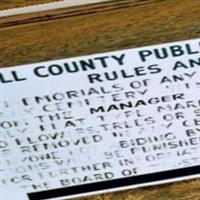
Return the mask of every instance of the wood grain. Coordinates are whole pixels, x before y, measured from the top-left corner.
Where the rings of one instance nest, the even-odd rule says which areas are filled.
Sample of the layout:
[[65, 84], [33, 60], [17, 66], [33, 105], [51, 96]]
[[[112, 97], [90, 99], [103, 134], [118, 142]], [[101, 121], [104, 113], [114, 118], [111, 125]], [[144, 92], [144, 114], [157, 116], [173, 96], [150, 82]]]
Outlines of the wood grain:
[[25, 6], [27, 6], [43, 3], [47, 3], [52, 2], [57, 0], [34, 0], [28, 1], [30, 0], [26, 1], [28, 0], [0, 0], [0, 10], [13, 8]]
[[199, 180], [195, 180], [193, 181], [189, 181], [170, 184], [161, 185], [159, 186], [149, 187], [138, 189], [129, 190], [125, 191], [106, 194], [87, 197], [85, 198], [79, 198], [74, 200], [200, 200], [200, 182]]
[[[200, 33], [200, 0], [155, 0], [148, 4], [146, 0], [143, 5], [126, 7], [114, 10], [104, 11], [96, 13], [87, 13], [88, 6], [85, 7], [86, 14], [72, 17], [61, 18], [53, 20], [15, 26], [4, 28], [0, 28], [0, 66], [4, 67], [9, 66], [56, 59], [67, 57], [84, 55], [101, 52], [136, 47], [147, 45], [190, 39], [199, 37]], [[5, 22], [6, 19], [0, 19], [0, 24]], [[9, 20], [18, 20], [16, 18], [9, 18]], [[54, 15], [59, 12], [60, 16], [60, 11], [54, 11]], [[63, 12], [68, 12], [64, 10]]]
[[[74, 16], [64, 16], [49, 20], [37, 21], [37, 23], [32, 23], [9, 27], [0, 29], [0, 67], [19, 65], [29, 63], [89, 54], [114, 50], [130, 48], [148, 45], [196, 38], [200, 37], [200, 0], [162, 0], [144, 1], [140, 0], [140, 5], [135, 5], [123, 6], [124, 1], [113, 1], [122, 3], [121, 7], [95, 12], [93, 8], [87, 6], [81, 9], [82, 14]], [[78, 199], [85, 200], [200, 200], [200, 180], [189, 181], [144, 188], [89, 197]], [[70, 12], [68, 10], [61, 10], [44, 14], [51, 16], [60, 16]], [[41, 14], [28, 16], [30, 18], [37, 17]], [[88, 9], [93, 9], [93, 12], [88, 12]], [[8, 20], [18, 20], [16, 17]]]

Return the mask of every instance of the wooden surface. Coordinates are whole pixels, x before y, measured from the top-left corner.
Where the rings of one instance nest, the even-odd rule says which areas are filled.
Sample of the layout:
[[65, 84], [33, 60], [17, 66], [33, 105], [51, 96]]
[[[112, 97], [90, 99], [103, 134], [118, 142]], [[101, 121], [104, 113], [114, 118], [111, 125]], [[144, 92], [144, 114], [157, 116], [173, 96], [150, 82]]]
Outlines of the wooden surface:
[[[200, 37], [200, 0], [143, 0], [138, 1], [130, 0], [128, 5], [128, 0], [123, 1], [114, 1], [114, 3], [119, 2], [118, 6], [104, 4], [104, 7], [95, 7], [87, 6], [78, 10], [76, 15], [69, 16], [69, 10], [62, 10], [45, 13], [46, 20], [38, 20], [38, 18], [44, 18], [44, 14], [40, 14], [0, 20], [0, 24], [15, 21], [21, 21], [36, 18], [37, 22], [23, 23], [19, 25], [14, 24], [0, 28], [0, 67], [12, 66], [29, 63], [89, 54], [114, 50], [123, 49], [161, 43], [190, 39]], [[200, 200], [200, 180], [189, 181], [144, 188], [84, 198], [81, 200]]]
[[135, 189], [126, 191], [112, 193], [101, 195], [96, 196], [92, 196], [85, 198], [73, 199], [76, 200], [200, 200], [200, 180], [195, 180], [197, 181], [190, 181], [164, 185], [159, 186], [149, 187], [139, 189]]
[[[45, 13], [46, 17], [58, 15], [58, 19], [53, 20], [38, 22], [38, 18], [45, 17], [41, 14], [28, 16], [37, 20], [37, 23], [33, 23], [0, 28], [0, 66], [4, 67], [29, 63], [75, 56], [85, 55], [93, 53], [122, 49], [167, 42], [196, 38], [200, 35], [200, 0], [149, 0], [143, 1], [139, 0], [140, 5], [133, 6], [134, 4], [123, 6], [124, 2], [133, 2], [138, 3], [133, 0], [121, 0], [122, 5], [117, 8], [113, 9], [109, 7], [108, 11], [104, 8], [97, 8], [96, 11], [86, 12], [91, 7], [87, 6], [83, 10], [80, 15], [74, 15], [71, 17], [65, 17], [66, 10]], [[18, 20], [16, 17], [4, 19], [0, 19], [0, 26], [6, 22]], [[20, 21], [27, 20], [27, 16], [19, 17]]]
[[57, 0], [0, 0], [0, 10], [6, 9], [19, 7], [24, 6], [26, 6], [33, 5], [41, 3], [47, 3], [52, 2]]

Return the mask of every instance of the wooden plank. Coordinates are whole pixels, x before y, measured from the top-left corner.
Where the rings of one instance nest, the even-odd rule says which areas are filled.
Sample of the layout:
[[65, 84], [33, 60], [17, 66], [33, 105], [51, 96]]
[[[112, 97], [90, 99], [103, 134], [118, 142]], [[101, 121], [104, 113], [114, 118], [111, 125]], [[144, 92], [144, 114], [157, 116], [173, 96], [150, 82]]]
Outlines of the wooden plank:
[[114, 1], [104, 0], [105, 2], [100, 3], [92, 5], [82, 6], [69, 8], [67, 9], [61, 9], [54, 11], [50, 11], [37, 13], [35, 14], [23, 15], [15, 17], [11, 17], [0, 19], [0, 28], [1, 28], [20, 25], [25, 24], [33, 23], [52, 20], [65, 18], [70, 17], [74, 17], [83, 15], [94, 14], [101, 12], [109, 11], [126, 8], [134, 6], [138, 6], [148, 4], [152, 2], [156, 2], [156, 0], [147, 0], [143, 1], [139, 0], [126, 0], [120, 1], [122, 0]]
[[74, 199], [77, 200], [199, 200], [200, 198], [200, 192], [199, 194], [200, 186], [200, 180], [195, 180], [197, 181], [190, 181], [171, 184], [167, 184], [159, 186], [150, 187], [125, 191], [112, 193], [108, 194], [98, 195], [89, 197]]
[[21, 1], [17, 0], [1, 0], [0, 3], [0, 10], [8, 9], [13, 8], [25, 6], [27, 6], [43, 3], [47, 3], [57, 1], [55, 0], [30, 0], [32, 1], [20, 0]]
[[77, 1], [71, 0], [61, 0], [63, 1], [58, 1], [46, 3], [44, 3], [28, 6], [6, 10], [0, 11], [0, 17], [4, 17], [15, 16], [21, 15], [41, 12], [42, 13], [46, 11], [50, 11], [51, 10], [68, 8], [73, 7], [77, 7], [85, 5], [100, 3], [106, 1], [110, 1], [108, 0], [83, 0], [85, 1], [79, 0], [75, 0]]
[[[55, 11], [48, 14], [52, 16], [61, 16], [51, 20], [26, 24], [3, 28], [0, 29], [0, 66], [3, 67], [56, 59], [114, 50], [123, 49], [174, 41], [196, 38], [200, 37], [200, 0], [162, 0], [144, 1], [140, 0], [138, 5], [131, 4], [130, 6], [125, 5], [126, 1], [114, 1], [113, 7], [116, 2], [121, 3], [121, 7], [110, 9], [103, 9], [95, 8], [98, 12], [93, 9], [92, 13], [87, 10], [92, 8], [87, 6], [81, 10], [82, 14], [71, 16], [64, 16], [70, 10]], [[84, 198], [81, 200], [200, 200], [200, 180], [189, 181], [139, 189], [107, 194]], [[17, 18], [12, 18], [11, 21], [17, 20]], [[21, 15], [20, 20], [24, 18]], [[31, 18], [34, 16], [25, 16]]]
[[[0, 29], [0, 48], [1, 52], [0, 59], [0, 66], [8, 66], [55, 59], [66, 57], [84, 55], [94, 53], [135, 47], [174, 41], [195, 38], [199, 37], [200, 32], [199, 8], [200, 0], [162, 0], [156, 1], [138, 6], [133, 6], [95, 13], [92, 13], [46, 21]], [[179, 6], [174, 6], [175, 3]]]

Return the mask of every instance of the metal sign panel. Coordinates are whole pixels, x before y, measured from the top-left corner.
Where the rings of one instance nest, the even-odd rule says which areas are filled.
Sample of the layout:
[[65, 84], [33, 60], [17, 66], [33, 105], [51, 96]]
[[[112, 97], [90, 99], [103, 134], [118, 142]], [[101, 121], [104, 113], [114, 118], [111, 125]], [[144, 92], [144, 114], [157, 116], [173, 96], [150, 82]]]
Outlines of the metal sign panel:
[[1, 69], [0, 74], [1, 106], [1, 120], [0, 124], [1, 136], [0, 144], [1, 160], [1, 183], [5, 186], [12, 184], [21, 189], [27, 194], [29, 200], [63, 199], [86, 195], [132, 188], [200, 177], [200, 83], [199, 79], [200, 73], [200, 39], [165, 44], [80, 57], [59, 60]]

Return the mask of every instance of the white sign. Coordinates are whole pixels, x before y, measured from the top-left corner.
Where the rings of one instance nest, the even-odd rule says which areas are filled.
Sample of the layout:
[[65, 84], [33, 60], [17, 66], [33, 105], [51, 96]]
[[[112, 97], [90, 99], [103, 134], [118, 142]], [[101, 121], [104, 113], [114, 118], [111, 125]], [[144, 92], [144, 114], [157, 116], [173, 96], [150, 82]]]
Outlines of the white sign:
[[25, 194], [23, 190], [22, 191], [18, 188], [14, 187], [16, 186], [10, 185], [0, 185], [1, 191], [1, 196], [0, 194], [1, 200], [9, 200], [13, 199], [18, 200], [28, 200], [28, 196]]
[[1, 110], [0, 114], [1, 118], [0, 126], [1, 134], [0, 142], [1, 162], [1, 183], [6, 186], [12, 184], [28, 193], [29, 200], [60, 199], [70, 198], [84, 195], [130, 188], [187, 179], [200, 177], [200, 43], [200, 39], [106, 53], [21, 66], [5, 68], [0, 71]]

